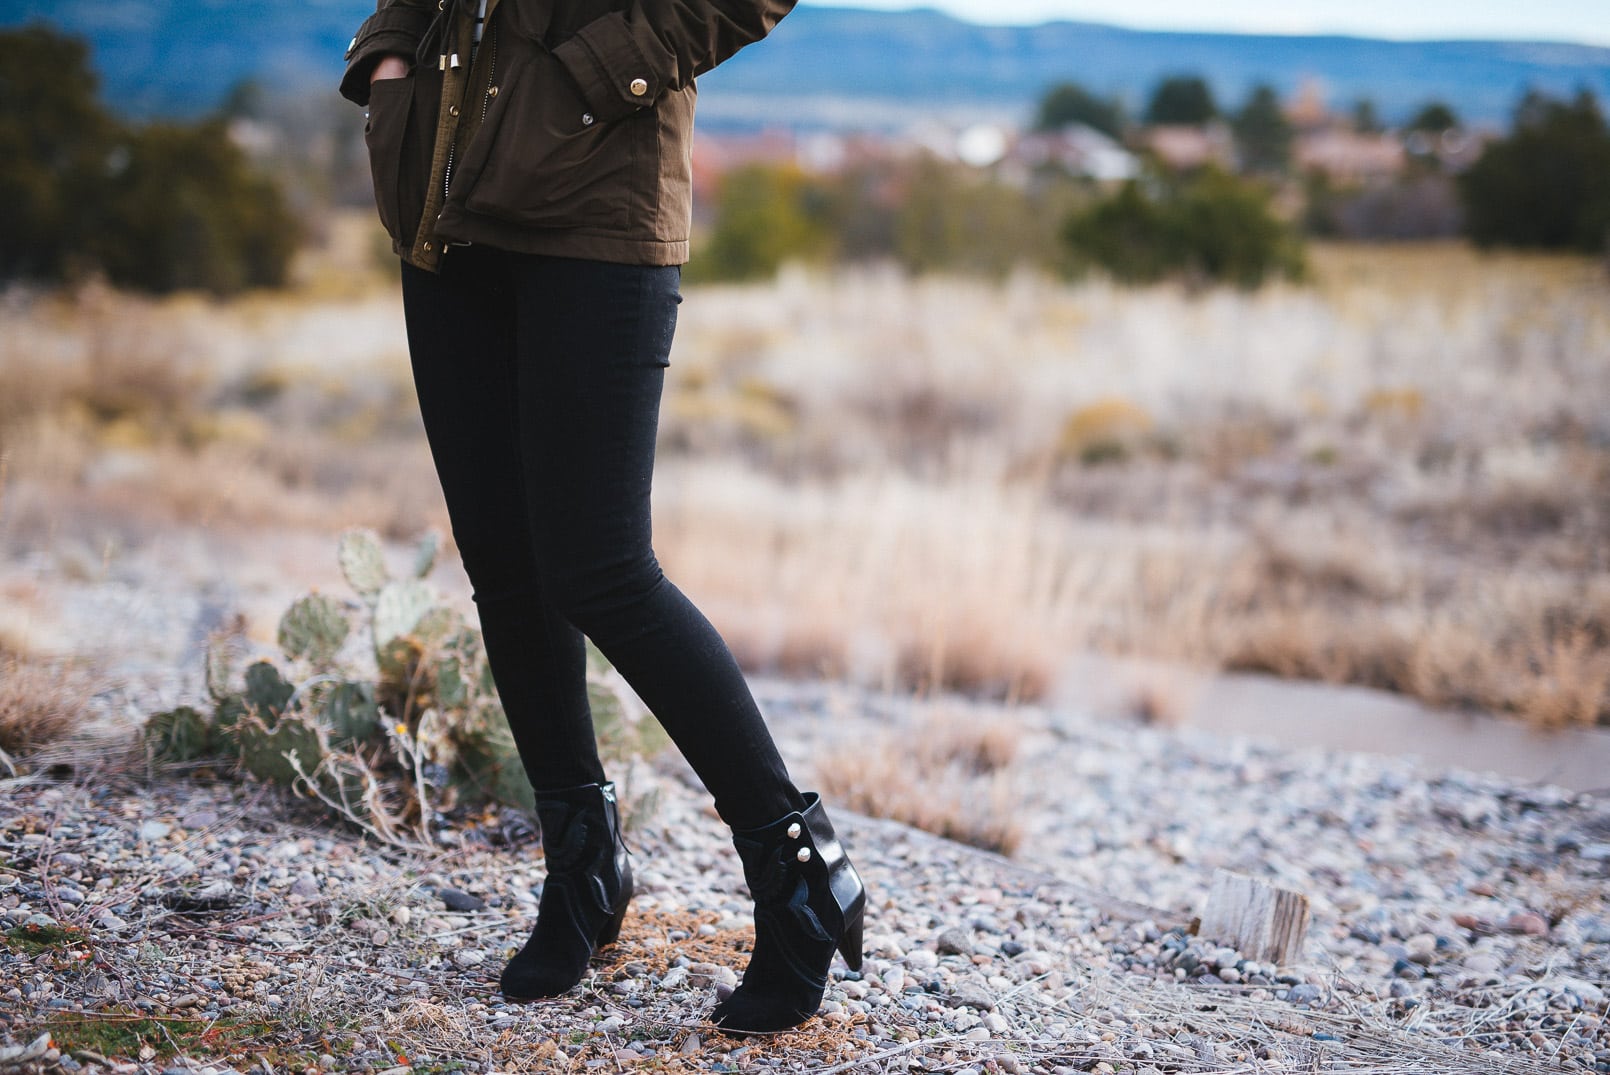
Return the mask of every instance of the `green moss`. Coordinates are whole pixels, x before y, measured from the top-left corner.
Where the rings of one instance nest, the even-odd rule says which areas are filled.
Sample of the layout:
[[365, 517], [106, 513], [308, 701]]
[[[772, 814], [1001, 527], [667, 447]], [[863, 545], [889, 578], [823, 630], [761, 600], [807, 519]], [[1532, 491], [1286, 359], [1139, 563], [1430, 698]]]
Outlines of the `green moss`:
[[52, 926], [29, 925], [25, 924], [5, 931], [6, 946], [29, 956], [35, 956], [45, 952], [89, 943], [89, 935], [78, 927], [56, 925]]
[[[272, 1069], [301, 1070], [317, 1065], [317, 1051], [309, 1052], [306, 1042], [282, 1043], [286, 1027], [260, 1018], [226, 1016], [217, 1020], [195, 1017], [155, 1017], [122, 1008], [108, 1011], [58, 1014], [41, 1024], [40, 1030], [49, 1031], [57, 1047], [65, 1053], [88, 1050], [112, 1059], [137, 1057], [143, 1047], [150, 1047], [159, 1061], [176, 1056], [232, 1056], [248, 1053], [266, 1062]], [[325, 1041], [323, 1051], [335, 1052], [341, 1046]]]
[[55, 1016], [42, 1026], [51, 1033], [55, 1045], [65, 1053], [87, 1050], [112, 1058], [137, 1056], [142, 1047], [148, 1046], [156, 1052], [158, 1058], [165, 1058], [196, 1047], [206, 1030], [206, 1022], [202, 1020], [158, 1019], [123, 1011], [109, 1011], [100, 1013], [74, 1013]]

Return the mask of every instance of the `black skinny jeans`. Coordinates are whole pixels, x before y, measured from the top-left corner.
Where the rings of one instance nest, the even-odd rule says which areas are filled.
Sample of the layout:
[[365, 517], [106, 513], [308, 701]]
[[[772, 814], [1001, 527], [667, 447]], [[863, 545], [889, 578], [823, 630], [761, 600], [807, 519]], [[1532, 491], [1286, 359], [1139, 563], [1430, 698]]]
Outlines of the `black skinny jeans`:
[[584, 635], [591, 638], [653, 712], [713, 795], [719, 815], [733, 828], [756, 828], [804, 806], [728, 647], [709, 622], [663, 574], [651, 546], [650, 494], [659, 406], [679, 299], [679, 268], [637, 266], [509, 253], [477, 245], [449, 250], [439, 275], [404, 264], [402, 282], [411, 360], [424, 423], [463, 563], [473, 586], [490, 666], [528, 777], [539, 791], [604, 781], [587, 698]]

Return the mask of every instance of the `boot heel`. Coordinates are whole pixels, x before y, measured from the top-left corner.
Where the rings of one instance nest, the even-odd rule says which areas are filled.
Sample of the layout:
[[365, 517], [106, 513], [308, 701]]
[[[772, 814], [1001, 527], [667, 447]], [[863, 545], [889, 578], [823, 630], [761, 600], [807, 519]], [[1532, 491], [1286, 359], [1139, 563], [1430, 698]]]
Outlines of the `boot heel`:
[[627, 909], [627, 905], [623, 904], [613, 917], [605, 922], [597, 937], [595, 947], [600, 948], [615, 943], [619, 936]]
[[863, 960], [863, 932], [864, 912], [859, 911], [847, 922], [838, 942], [838, 948], [849, 968], [853, 971], [860, 972]]

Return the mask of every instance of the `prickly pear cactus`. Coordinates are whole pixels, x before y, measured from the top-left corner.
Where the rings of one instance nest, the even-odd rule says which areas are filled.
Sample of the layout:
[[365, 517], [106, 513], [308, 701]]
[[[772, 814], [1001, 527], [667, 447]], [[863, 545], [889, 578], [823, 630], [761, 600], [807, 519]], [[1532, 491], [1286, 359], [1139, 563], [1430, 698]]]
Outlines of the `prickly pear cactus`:
[[154, 756], [163, 760], [184, 762], [205, 756], [211, 748], [211, 737], [208, 721], [200, 712], [190, 706], [182, 706], [171, 710], [158, 713], [150, 717], [144, 729], [144, 739]]
[[299, 599], [292, 604], [281, 618], [278, 629], [278, 642], [288, 658], [293, 660], [304, 659], [319, 668], [330, 666], [350, 633], [351, 625], [341, 601], [314, 592]]
[[451, 713], [463, 710], [469, 703], [473, 695], [472, 681], [464, 675], [460, 659], [455, 656], [443, 656], [437, 663], [434, 677], [436, 702], [443, 710]]
[[387, 583], [379, 592], [374, 603], [373, 632], [377, 652], [392, 640], [413, 635], [417, 626], [438, 604], [437, 595], [430, 586], [417, 580]]
[[322, 699], [319, 711], [328, 730], [331, 747], [340, 749], [374, 737], [379, 733], [381, 716], [373, 684], [357, 681], [342, 681], [334, 686]]
[[434, 531], [427, 533], [417, 546], [413, 566], [414, 578], [424, 580], [433, 569], [439, 552], [441, 542], [440, 535]]
[[379, 538], [374, 532], [366, 529], [351, 529], [341, 535], [338, 550], [338, 560], [346, 580], [359, 595], [372, 604], [381, 590], [390, 580]]
[[249, 714], [249, 707], [242, 694], [229, 694], [217, 701], [214, 711], [213, 724], [221, 744], [231, 746], [235, 745], [233, 737], [234, 731], [241, 719]]
[[[415, 550], [412, 578], [391, 579], [379, 540], [371, 531], [352, 530], [342, 536], [338, 555], [343, 574], [363, 601], [363, 607], [314, 593], [297, 600], [281, 618], [277, 637], [295, 681], [271, 661], [259, 660], [237, 674], [229, 641], [218, 640], [207, 651], [206, 684], [215, 706], [210, 714], [183, 708], [152, 716], [144, 735], [157, 757], [187, 760], [210, 752], [234, 754], [243, 770], [269, 782], [302, 786], [338, 812], [386, 839], [425, 835], [424, 819], [459, 802], [492, 799], [531, 810], [532, 792], [497, 697], [481, 635], [424, 580], [434, 565], [441, 541], [431, 534]], [[611, 759], [653, 753], [665, 742], [662, 729], [644, 713], [598, 651], [588, 645], [587, 685], [601, 748]], [[353, 630], [368, 630], [379, 676], [356, 678], [336, 664]]]
[[295, 692], [293, 686], [285, 680], [277, 668], [268, 660], [259, 660], [246, 669], [244, 701], [260, 717], [266, 719], [277, 718], [284, 710]]
[[427, 610], [419, 619], [410, 632], [415, 638], [428, 647], [441, 647], [466, 630], [467, 626], [461, 614], [451, 607], [438, 604]]
[[410, 723], [428, 703], [430, 684], [423, 668], [424, 654], [422, 646], [413, 638], [394, 638], [376, 651], [379, 674], [376, 697], [394, 719]]
[[272, 724], [257, 716], [242, 720], [236, 728], [242, 766], [260, 779], [286, 785], [291, 784], [297, 777], [296, 769], [285, 755], [294, 752], [303, 771], [311, 775], [322, 764], [329, 749], [326, 737], [318, 726], [299, 713], [284, 715]]
[[220, 702], [231, 695], [231, 685], [234, 673], [234, 648], [228, 639], [214, 636], [207, 646], [205, 653], [205, 679], [208, 692], [215, 703]]
[[475, 713], [467, 715], [457, 729], [457, 754], [452, 771], [453, 782], [472, 799], [488, 798], [527, 810], [535, 810], [534, 794], [527, 778], [512, 735], [500, 707], [490, 700], [477, 708]]

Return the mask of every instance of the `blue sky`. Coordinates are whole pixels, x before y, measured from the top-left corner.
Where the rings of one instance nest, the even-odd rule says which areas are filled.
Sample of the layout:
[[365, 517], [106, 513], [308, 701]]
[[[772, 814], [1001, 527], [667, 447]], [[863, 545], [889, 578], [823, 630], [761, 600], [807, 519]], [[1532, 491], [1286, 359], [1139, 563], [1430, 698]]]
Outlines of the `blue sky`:
[[1572, 41], [1610, 46], [1610, 0], [1322, 0], [1094, 0], [803, 0], [824, 5], [898, 9], [932, 6], [983, 23], [1020, 23], [1062, 19], [1102, 22], [1141, 28], [1221, 30], [1239, 32], [1306, 33], [1342, 33], [1391, 38], [1470, 38]]

